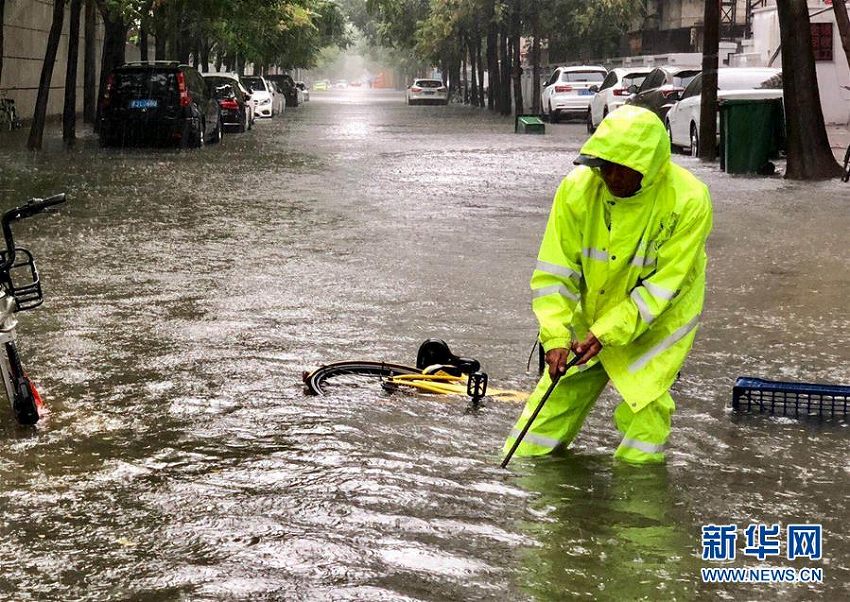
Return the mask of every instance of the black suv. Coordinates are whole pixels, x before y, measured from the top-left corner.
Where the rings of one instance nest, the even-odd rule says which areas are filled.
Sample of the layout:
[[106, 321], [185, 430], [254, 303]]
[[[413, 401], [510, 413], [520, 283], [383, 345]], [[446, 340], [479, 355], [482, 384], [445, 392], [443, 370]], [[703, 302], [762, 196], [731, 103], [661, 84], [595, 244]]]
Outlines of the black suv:
[[214, 143], [221, 139], [222, 128], [219, 105], [208, 89], [207, 84], [195, 68], [175, 62], [156, 61], [129, 63], [115, 69], [108, 76], [101, 104], [100, 139], [103, 145], [146, 144], [178, 144], [182, 146], [201, 147], [207, 142]]
[[294, 80], [287, 74], [277, 74], [275, 75], [264, 75], [266, 79], [279, 85], [283, 91], [285, 98], [287, 107], [298, 107], [298, 95]]

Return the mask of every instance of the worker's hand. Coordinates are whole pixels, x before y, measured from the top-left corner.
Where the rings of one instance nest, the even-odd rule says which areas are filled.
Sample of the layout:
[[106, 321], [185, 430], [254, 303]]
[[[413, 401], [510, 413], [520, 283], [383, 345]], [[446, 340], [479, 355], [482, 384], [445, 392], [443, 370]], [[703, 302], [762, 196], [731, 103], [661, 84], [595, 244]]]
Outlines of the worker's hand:
[[598, 354], [602, 348], [602, 344], [595, 336], [592, 332], [588, 332], [588, 334], [584, 341], [579, 342], [574, 340], [571, 344], [571, 350], [577, 355], [582, 357], [579, 365], [587, 363], [592, 358]]
[[566, 348], [553, 348], [546, 353], [545, 360], [549, 368], [549, 374], [552, 379], [565, 373], [570, 350]]

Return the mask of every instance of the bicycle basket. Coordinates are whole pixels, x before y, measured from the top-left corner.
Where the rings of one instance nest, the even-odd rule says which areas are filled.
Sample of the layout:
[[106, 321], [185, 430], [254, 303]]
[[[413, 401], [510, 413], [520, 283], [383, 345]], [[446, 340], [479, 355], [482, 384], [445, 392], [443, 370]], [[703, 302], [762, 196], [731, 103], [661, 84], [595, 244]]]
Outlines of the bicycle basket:
[[848, 416], [848, 403], [850, 403], [850, 386], [772, 381], [748, 377], [739, 377], [733, 388], [733, 409], [742, 412], [756, 412], [796, 418], [814, 416], [823, 418]]
[[[16, 311], [23, 311], [35, 308], [43, 303], [43, 295], [39, 276], [32, 253], [23, 248], [15, 247], [15, 261], [8, 271], [8, 276], [6, 280], [8, 291], [15, 299], [17, 307]], [[5, 259], [7, 252], [0, 252], [0, 258]]]

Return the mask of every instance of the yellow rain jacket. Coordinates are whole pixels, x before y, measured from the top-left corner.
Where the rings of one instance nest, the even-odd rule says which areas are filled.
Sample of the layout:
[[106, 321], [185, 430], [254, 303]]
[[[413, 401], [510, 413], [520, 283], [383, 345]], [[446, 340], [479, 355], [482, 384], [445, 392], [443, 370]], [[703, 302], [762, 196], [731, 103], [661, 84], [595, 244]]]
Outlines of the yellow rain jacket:
[[693, 343], [703, 305], [706, 266], [705, 243], [712, 224], [711, 200], [706, 186], [687, 171], [671, 162], [669, 137], [663, 124], [652, 111], [627, 105], [608, 115], [580, 152], [627, 166], [643, 174], [640, 192], [628, 198], [613, 197], [596, 171], [583, 166], [572, 171], [557, 190], [531, 282], [534, 310], [540, 325], [540, 338], [544, 349], [569, 348], [571, 340], [584, 340], [589, 329], [604, 346], [590, 366], [600, 361], [617, 390], [635, 413], [666, 392], [673, 383]]

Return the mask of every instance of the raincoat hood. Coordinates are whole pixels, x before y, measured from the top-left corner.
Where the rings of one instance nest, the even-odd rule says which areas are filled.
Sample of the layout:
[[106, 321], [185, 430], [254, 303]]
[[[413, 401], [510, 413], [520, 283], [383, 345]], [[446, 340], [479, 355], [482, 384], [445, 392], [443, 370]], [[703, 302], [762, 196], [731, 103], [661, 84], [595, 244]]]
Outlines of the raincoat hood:
[[581, 154], [593, 156], [631, 168], [643, 174], [642, 190], [649, 188], [667, 168], [670, 163], [670, 142], [665, 126], [652, 111], [632, 105], [624, 105], [603, 119], [597, 130], [586, 142], [581, 149]]

